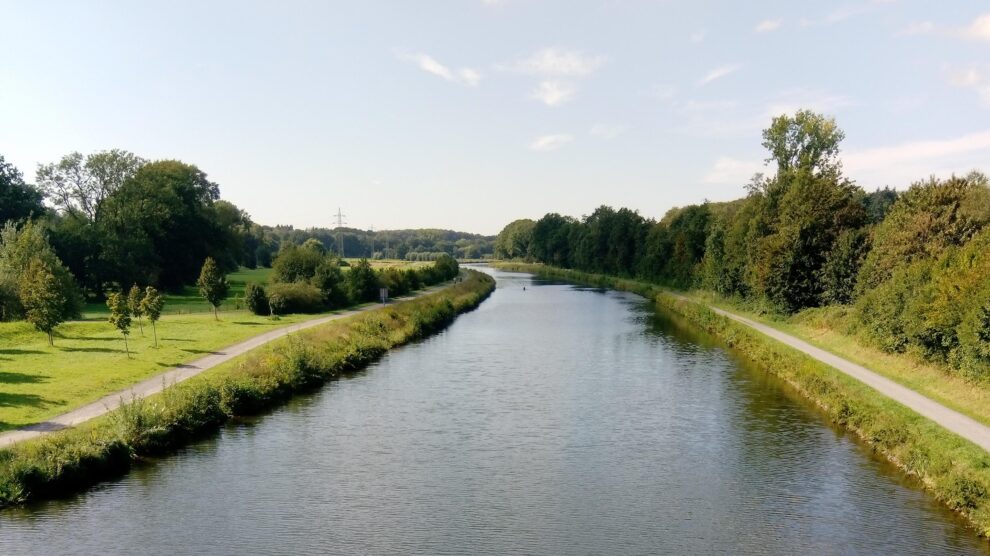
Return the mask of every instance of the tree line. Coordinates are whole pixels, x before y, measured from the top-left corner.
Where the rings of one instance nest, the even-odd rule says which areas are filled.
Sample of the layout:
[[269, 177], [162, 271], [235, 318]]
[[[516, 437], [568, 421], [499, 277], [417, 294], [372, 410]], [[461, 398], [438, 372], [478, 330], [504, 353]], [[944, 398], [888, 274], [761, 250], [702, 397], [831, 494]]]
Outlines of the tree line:
[[774, 175], [754, 175], [743, 198], [728, 202], [709, 202], [672, 209], [658, 221], [642, 217], [637, 211], [604, 206], [579, 219], [550, 212], [537, 221], [523, 219], [509, 223], [495, 239], [495, 256], [503, 258], [521, 258], [572, 269], [643, 279], [676, 288], [701, 288], [744, 301], [756, 309], [789, 314], [816, 307], [840, 307], [848, 317], [850, 332], [889, 352], [915, 352], [928, 359], [946, 363], [969, 376], [990, 377], [990, 280], [990, 183], [985, 175], [975, 171], [966, 175], [921, 180], [902, 192], [886, 188], [868, 192], [843, 175], [838, 154], [844, 135], [833, 118], [804, 110], [774, 118], [762, 137]]

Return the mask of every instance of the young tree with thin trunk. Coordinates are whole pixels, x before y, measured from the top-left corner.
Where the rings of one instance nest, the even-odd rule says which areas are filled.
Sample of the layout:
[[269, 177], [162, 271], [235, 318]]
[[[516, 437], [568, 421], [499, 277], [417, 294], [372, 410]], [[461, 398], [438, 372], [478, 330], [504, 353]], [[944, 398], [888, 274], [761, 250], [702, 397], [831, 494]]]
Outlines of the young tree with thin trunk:
[[141, 305], [142, 297], [141, 289], [134, 283], [128, 293], [127, 300], [128, 307], [131, 314], [137, 320], [142, 337], [143, 335], [143, 324], [142, 320], [143, 312]]
[[207, 257], [202, 268], [197, 284], [201, 295], [212, 305], [216, 320], [219, 320], [218, 315], [218, 308], [225, 298], [228, 292], [229, 286], [223, 273], [212, 257]]
[[24, 308], [27, 320], [33, 324], [38, 330], [47, 333], [49, 345], [53, 346], [53, 329], [63, 321], [63, 309], [65, 302], [65, 295], [60, 286], [59, 282], [53, 273], [39, 258], [35, 258], [29, 264], [20, 284], [20, 301]]
[[125, 296], [119, 292], [114, 292], [107, 298], [107, 305], [110, 311], [109, 322], [121, 332], [124, 338], [127, 357], [130, 358], [129, 349], [127, 338], [130, 332], [131, 320], [130, 311]]
[[157, 338], [156, 323], [159, 319], [164, 305], [164, 299], [158, 291], [153, 286], [147, 286], [144, 296], [140, 303], [142, 313], [147, 316], [152, 325], [153, 329], [155, 343], [155, 347], [158, 348]]

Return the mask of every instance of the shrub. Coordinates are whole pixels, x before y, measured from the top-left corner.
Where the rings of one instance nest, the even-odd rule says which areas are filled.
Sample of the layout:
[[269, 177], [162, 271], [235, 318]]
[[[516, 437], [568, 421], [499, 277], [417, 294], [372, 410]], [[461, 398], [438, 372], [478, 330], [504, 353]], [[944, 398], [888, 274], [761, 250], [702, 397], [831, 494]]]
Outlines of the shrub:
[[296, 313], [307, 313], [320, 312], [325, 309], [324, 298], [322, 293], [317, 287], [305, 282], [295, 282], [291, 283], [279, 283], [270, 285], [265, 289], [269, 299], [276, 296], [280, 298], [282, 302], [281, 312]]
[[252, 282], [246, 284], [244, 293], [245, 303], [248, 309], [257, 315], [269, 315], [269, 310], [268, 297], [263, 287], [258, 284]]

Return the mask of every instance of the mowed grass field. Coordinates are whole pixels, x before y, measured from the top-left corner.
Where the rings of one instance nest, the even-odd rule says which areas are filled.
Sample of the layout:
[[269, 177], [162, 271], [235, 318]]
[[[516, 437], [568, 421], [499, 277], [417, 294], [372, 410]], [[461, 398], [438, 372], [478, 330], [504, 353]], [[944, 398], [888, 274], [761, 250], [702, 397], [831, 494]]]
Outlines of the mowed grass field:
[[132, 358], [127, 357], [122, 335], [106, 321], [74, 321], [58, 326], [54, 347], [48, 346], [46, 336], [25, 322], [0, 323], [0, 432], [38, 422], [88, 403], [180, 364], [194, 360], [214, 351], [275, 328], [316, 317], [316, 315], [286, 315], [275, 321], [254, 315], [247, 311], [221, 312], [219, 322], [209, 313], [164, 315], [157, 325], [159, 348], [154, 348], [152, 328], [145, 320], [143, 336], [135, 320], [128, 342]]

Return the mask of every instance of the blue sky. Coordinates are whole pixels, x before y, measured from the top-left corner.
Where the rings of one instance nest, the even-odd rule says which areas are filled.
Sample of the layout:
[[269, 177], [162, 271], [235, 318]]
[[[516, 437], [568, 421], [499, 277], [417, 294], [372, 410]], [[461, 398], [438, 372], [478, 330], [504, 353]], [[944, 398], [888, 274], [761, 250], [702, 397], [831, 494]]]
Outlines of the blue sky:
[[761, 169], [760, 131], [773, 115], [806, 106], [835, 116], [847, 136], [842, 148], [846, 174], [868, 189], [889, 185], [902, 188], [927, 175], [990, 169], [990, 5], [985, 1], [736, 2], [471, 0], [424, 2], [0, 2], [5, 27], [0, 39], [0, 153], [33, 180], [36, 164], [53, 161], [68, 152], [123, 148], [148, 158], [176, 158], [197, 164], [220, 184], [222, 194], [262, 223], [328, 227], [339, 205], [350, 225], [362, 228], [440, 227], [494, 234], [508, 221], [553, 211], [579, 216], [602, 204], [632, 207], [657, 218], [673, 206], [741, 197], [750, 174]]

